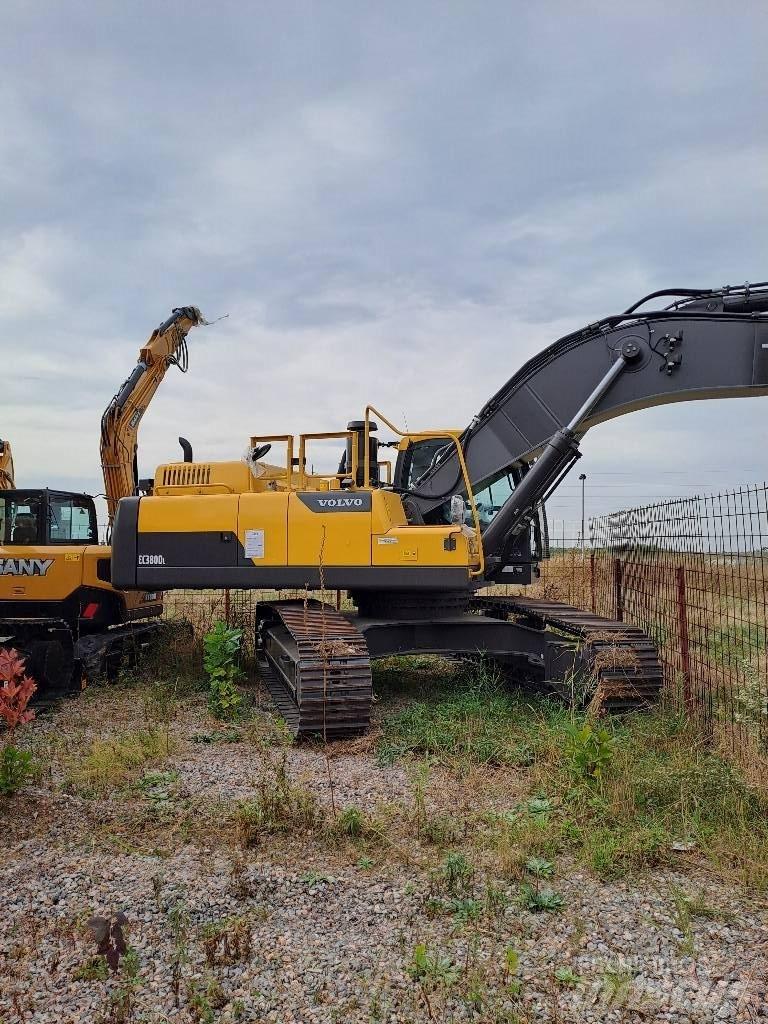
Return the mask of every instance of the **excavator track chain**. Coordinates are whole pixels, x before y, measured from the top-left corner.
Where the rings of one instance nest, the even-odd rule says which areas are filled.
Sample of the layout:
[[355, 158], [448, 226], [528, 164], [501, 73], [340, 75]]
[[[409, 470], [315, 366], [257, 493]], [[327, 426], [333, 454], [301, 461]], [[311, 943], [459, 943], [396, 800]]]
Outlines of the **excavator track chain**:
[[[658, 702], [663, 684], [663, 670], [656, 646], [648, 635], [639, 627], [584, 611], [563, 603], [518, 597], [490, 595], [472, 598], [472, 609], [494, 616], [522, 616], [528, 624], [540, 629], [553, 628], [575, 640], [579, 646], [575, 673], [580, 676], [589, 708], [599, 714], [622, 712], [647, 708]], [[569, 680], [547, 680], [565, 695], [572, 693]]]
[[16, 649], [25, 661], [25, 670], [35, 681], [37, 688], [31, 703], [39, 710], [54, 704], [63, 697], [79, 690], [74, 642], [71, 630], [67, 622], [61, 619], [41, 618], [7, 618], [0, 620], [0, 645]]
[[158, 619], [126, 623], [106, 631], [81, 637], [75, 644], [75, 656], [80, 663], [86, 680], [93, 681], [103, 676], [109, 678], [114, 675], [124, 662], [133, 666], [152, 642], [161, 637], [168, 624]]
[[263, 679], [278, 710], [295, 736], [319, 735], [326, 739], [351, 737], [365, 731], [369, 727], [372, 701], [372, 682], [370, 658], [366, 641], [352, 623], [331, 607], [318, 601], [279, 601], [260, 604], [258, 613], [260, 645], [259, 664]]
[[103, 676], [112, 677], [124, 662], [135, 664], [141, 654], [151, 643], [162, 635], [168, 623], [158, 620], [130, 622], [113, 629], [75, 639], [66, 620], [49, 618], [0, 619], [0, 646], [14, 647], [24, 657], [26, 670], [36, 682], [37, 688], [31, 703], [38, 712], [56, 706], [63, 698], [77, 694], [89, 683]]

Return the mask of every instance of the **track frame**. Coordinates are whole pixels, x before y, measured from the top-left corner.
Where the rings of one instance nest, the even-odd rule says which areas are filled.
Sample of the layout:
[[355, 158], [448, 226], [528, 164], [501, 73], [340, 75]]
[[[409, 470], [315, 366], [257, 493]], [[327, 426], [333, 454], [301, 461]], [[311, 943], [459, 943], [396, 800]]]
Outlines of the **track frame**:
[[575, 694], [597, 714], [647, 708], [658, 700], [664, 676], [655, 646], [643, 630], [584, 612], [567, 605], [494, 596], [472, 598], [472, 612], [420, 619], [373, 618], [340, 611], [318, 601], [274, 601], [258, 606], [258, 664], [271, 696], [294, 736], [320, 735], [327, 739], [356, 735], [369, 727], [372, 697], [371, 660], [390, 656], [425, 653], [455, 658], [489, 657], [523, 680], [571, 695]]

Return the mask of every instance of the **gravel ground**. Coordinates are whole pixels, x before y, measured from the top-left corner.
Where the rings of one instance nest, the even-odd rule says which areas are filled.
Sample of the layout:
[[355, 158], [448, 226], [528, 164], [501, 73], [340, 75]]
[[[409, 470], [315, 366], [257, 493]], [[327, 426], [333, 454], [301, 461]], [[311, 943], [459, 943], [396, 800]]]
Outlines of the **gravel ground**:
[[[63, 764], [94, 737], [136, 722], [136, 701], [130, 694], [121, 693], [71, 706], [30, 726], [38, 745], [52, 744], [60, 750], [49, 779], [1, 806], [4, 908], [0, 922], [0, 1021], [69, 1022], [171, 1021], [334, 1022], [649, 1022], [768, 1021], [768, 913], [754, 895], [726, 887], [695, 867], [608, 884], [560, 861], [553, 885], [566, 901], [562, 913], [534, 914], [519, 908], [516, 882], [502, 884], [495, 912], [475, 922], [435, 911], [429, 897], [442, 896], [433, 870], [438, 853], [421, 850], [414, 839], [415, 856], [391, 849], [325, 844], [304, 833], [244, 851], [202, 825], [192, 842], [167, 842], [155, 853], [142, 825], [150, 811], [160, 823], [173, 820], [173, 806], [203, 795], [221, 802], [251, 798], [266, 766], [286, 756], [287, 771], [329, 805], [329, 769], [336, 811], [352, 805], [372, 812], [412, 803], [410, 775], [400, 767], [380, 767], [368, 743], [333, 745], [329, 761], [318, 747], [270, 747], [262, 741], [194, 743], [190, 737], [216, 729], [201, 706], [186, 709], [173, 726], [179, 750], [162, 764], [156, 785], [92, 800], [62, 792]], [[135, 966], [104, 978], [85, 924], [90, 916], [124, 913]], [[429, 802], [437, 807], [460, 807], [485, 798], [474, 780], [431, 780]], [[420, 982], [408, 972], [416, 944], [424, 943], [434, 969]], [[495, 805], [515, 782], [505, 775], [487, 793]], [[123, 822], [120, 842], [108, 842], [112, 814]], [[486, 880], [477, 875], [464, 897], [483, 895]], [[574, 980], [557, 982], [555, 970], [570, 967]], [[510, 973], [506, 952], [512, 948], [520, 957]]]

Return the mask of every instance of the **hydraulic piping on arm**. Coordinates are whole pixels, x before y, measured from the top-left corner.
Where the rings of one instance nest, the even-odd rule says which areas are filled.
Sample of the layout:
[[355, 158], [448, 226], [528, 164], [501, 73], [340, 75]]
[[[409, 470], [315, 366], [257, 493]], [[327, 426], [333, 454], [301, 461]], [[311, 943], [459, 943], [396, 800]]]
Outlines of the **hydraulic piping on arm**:
[[487, 575], [492, 576], [502, 567], [510, 542], [524, 531], [529, 529], [537, 507], [546, 500], [581, 456], [579, 450], [578, 429], [598, 402], [605, 396], [629, 364], [641, 358], [641, 350], [635, 342], [630, 340], [625, 342], [615, 361], [597, 386], [565, 427], [557, 431], [547, 442], [545, 448], [521, 480], [509, 499], [487, 527], [482, 539]]

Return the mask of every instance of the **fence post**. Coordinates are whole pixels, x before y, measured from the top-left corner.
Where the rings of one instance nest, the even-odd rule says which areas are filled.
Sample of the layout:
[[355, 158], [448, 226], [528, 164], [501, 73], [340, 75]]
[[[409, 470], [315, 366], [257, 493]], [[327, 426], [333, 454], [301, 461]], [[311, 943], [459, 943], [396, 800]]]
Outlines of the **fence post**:
[[690, 714], [693, 710], [692, 701], [688, 620], [687, 609], [687, 593], [685, 568], [681, 566], [676, 568], [678, 626], [679, 631], [683, 689], [683, 700], [686, 713]]
[[615, 617], [617, 621], [622, 622], [624, 614], [622, 582], [623, 578], [623, 567], [620, 558], [615, 557], [613, 561], [613, 579], [614, 589]]
[[225, 588], [224, 595], [224, 608], [225, 622], [228, 628], [230, 625], [230, 590]]
[[595, 568], [595, 554], [594, 550], [590, 552], [590, 603], [592, 615], [596, 613], [596, 591]]

